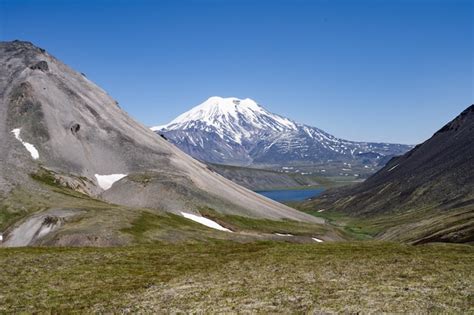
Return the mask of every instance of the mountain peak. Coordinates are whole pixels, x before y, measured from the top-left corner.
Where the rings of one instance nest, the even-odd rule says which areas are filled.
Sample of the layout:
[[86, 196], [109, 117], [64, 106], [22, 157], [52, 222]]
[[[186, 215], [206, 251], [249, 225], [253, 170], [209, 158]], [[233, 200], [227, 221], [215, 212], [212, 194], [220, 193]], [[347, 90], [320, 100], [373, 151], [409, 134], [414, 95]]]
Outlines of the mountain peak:
[[222, 108], [225, 112], [231, 108], [240, 109], [238, 108], [248, 107], [256, 109], [261, 108], [255, 101], [249, 98], [244, 99], [240, 99], [235, 97], [226, 97], [226, 98], [218, 96], [212, 96], [204, 102], [196, 107], [194, 108], [199, 108], [202, 110], [211, 110], [214, 108]]
[[241, 144], [243, 140], [248, 140], [255, 136], [262, 130], [267, 131], [271, 130], [279, 132], [286, 130], [296, 130], [296, 124], [288, 119], [272, 113], [268, 111], [249, 98], [241, 99], [234, 97], [229, 97], [225, 98], [217, 96], [212, 96], [202, 103], [182, 114], [166, 125], [153, 127], [152, 130], [157, 131], [165, 130], [202, 129], [211, 130], [215, 132], [221, 139]]
[[12, 40], [14, 41], [4, 41], [0, 42], [0, 47], [4, 48], [7, 52], [12, 51], [19, 51], [21, 50], [25, 55], [25, 52], [36, 53], [45, 53], [45, 50], [39, 47], [28, 41], [16, 40]]
[[241, 102], [243, 102], [242, 105], [245, 105], [250, 103], [257, 104], [254, 100], [250, 99], [251, 98], [240, 99], [236, 97], [227, 97], [215, 96], [211, 96], [204, 102], [211, 102], [225, 104], [229, 104], [240, 105]]

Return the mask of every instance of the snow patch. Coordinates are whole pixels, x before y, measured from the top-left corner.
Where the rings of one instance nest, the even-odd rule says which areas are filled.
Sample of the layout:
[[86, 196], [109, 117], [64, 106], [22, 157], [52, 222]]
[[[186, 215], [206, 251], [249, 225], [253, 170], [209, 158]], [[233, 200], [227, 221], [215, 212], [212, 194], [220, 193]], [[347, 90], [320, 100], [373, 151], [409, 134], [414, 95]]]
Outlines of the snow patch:
[[117, 174], [103, 175], [95, 174], [95, 176], [99, 185], [102, 189], [107, 190], [117, 181], [127, 176], [127, 174]]
[[275, 233], [275, 235], [280, 236], [288, 236], [292, 237], [294, 235], [290, 234], [279, 233]]
[[28, 151], [33, 159], [35, 159], [35, 160], [39, 158], [39, 153], [37, 149], [33, 145], [22, 140], [20, 136], [21, 128], [16, 128], [11, 131], [14, 135], [16, 139], [20, 141]]
[[315, 242], [322, 243], [323, 241], [323, 240], [313, 237], [312, 236], [312, 240], [317, 241]]
[[232, 232], [232, 231], [222, 226], [216, 222], [204, 217], [195, 215], [190, 213], [181, 212], [182, 216], [186, 218], [211, 228], [219, 230], [228, 232]]
[[166, 128], [166, 125], [161, 125], [160, 126], [156, 126], [149, 128], [153, 131], [159, 131]]
[[398, 164], [394, 166], [389, 169], [388, 172], [392, 171], [393, 170], [400, 165]]

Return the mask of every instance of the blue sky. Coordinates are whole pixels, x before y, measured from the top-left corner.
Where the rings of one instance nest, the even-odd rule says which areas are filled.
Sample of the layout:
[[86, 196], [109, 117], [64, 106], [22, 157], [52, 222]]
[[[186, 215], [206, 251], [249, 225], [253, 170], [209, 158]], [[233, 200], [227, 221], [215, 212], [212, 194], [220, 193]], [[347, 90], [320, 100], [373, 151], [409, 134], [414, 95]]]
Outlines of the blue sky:
[[213, 95], [252, 98], [271, 111], [320, 128], [345, 139], [409, 143], [418, 143], [429, 137], [439, 128], [474, 101], [473, 55], [473, 0], [376, 0], [356, 1], [250, 0], [97, 1], [48, 1], [0, 0], [0, 40], [22, 39], [30, 41], [45, 49], [104, 88], [135, 118], [147, 125], [163, 124]]

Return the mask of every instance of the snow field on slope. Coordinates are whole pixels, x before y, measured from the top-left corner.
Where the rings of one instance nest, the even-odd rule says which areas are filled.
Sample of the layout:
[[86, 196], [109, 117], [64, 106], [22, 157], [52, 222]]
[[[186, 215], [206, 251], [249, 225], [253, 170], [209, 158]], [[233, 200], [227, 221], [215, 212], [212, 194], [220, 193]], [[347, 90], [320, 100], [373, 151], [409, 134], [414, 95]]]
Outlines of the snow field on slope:
[[22, 140], [21, 136], [20, 138], [21, 128], [16, 128], [11, 131], [14, 135], [16, 139], [20, 141], [28, 151], [33, 159], [35, 159], [35, 160], [39, 158], [39, 153], [37, 149], [33, 145]]
[[181, 212], [182, 216], [186, 218], [211, 228], [216, 229], [221, 231], [232, 232], [232, 231], [222, 226], [216, 222], [206, 218], [189, 213], [183, 212]]

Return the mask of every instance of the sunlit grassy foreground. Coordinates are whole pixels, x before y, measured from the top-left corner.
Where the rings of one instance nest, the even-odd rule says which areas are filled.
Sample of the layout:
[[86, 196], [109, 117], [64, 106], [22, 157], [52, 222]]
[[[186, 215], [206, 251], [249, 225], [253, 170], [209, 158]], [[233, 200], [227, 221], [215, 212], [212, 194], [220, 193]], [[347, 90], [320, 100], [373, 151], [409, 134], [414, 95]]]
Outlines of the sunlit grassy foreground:
[[228, 241], [173, 245], [153, 245], [113, 248], [28, 248], [0, 250], [0, 312], [51, 312], [77, 311], [82, 312], [165, 311], [230, 312], [236, 311], [289, 312], [341, 311], [352, 312], [474, 312], [474, 247], [464, 245], [436, 245], [414, 246], [386, 243], [348, 243], [292, 244], [271, 242], [241, 244]]

